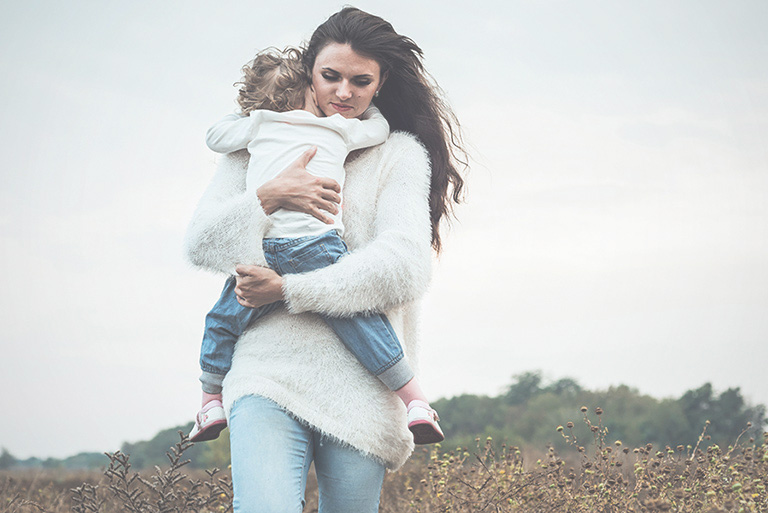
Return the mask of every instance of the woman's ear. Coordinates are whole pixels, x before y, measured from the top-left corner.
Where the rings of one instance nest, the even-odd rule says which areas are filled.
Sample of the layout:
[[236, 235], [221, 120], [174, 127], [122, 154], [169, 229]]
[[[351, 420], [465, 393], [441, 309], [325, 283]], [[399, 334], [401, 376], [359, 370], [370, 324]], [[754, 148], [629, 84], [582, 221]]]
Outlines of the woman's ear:
[[379, 92], [386, 81], [388, 77], [388, 71], [385, 71], [385, 72], [381, 74], [381, 79], [379, 85], [378, 90]]

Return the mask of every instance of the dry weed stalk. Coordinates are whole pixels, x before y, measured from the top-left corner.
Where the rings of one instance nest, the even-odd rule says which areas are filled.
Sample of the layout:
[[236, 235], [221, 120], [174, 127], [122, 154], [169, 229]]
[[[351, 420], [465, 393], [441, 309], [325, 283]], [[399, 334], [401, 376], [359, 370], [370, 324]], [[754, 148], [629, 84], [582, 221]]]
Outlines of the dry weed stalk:
[[100, 485], [85, 484], [72, 490], [72, 511], [76, 513], [95, 513], [116, 511], [114, 506], [118, 506], [118, 511], [127, 511], [133, 513], [226, 513], [232, 510], [232, 489], [231, 480], [227, 477], [218, 477], [219, 469], [206, 470], [208, 479], [204, 481], [190, 479], [180, 471], [190, 460], [183, 460], [183, 453], [193, 445], [183, 433], [179, 431], [180, 441], [166, 453], [170, 466], [164, 470], [157, 466], [149, 479], [132, 470], [128, 455], [119, 451], [107, 454], [109, 465], [105, 472], [108, 494], [100, 493]]
[[[702, 442], [708, 439], [705, 425], [696, 446], [656, 449], [650, 444], [631, 450], [620, 441], [608, 442], [608, 429], [602, 423], [603, 409], [596, 408], [597, 422], [590, 420], [587, 407], [583, 407], [584, 422], [593, 436], [586, 448], [573, 433], [574, 422], [556, 428], [579, 455], [580, 461], [571, 467], [550, 447], [545, 458], [538, 460], [535, 466], [525, 469], [519, 448], [502, 445], [498, 454], [490, 437], [482, 448], [479, 439], [475, 458], [462, 448], [441, 455], [439, 446], [432, 450], [426, 473], [410, 463], [400, 478], [390, 478], [385, 486], [384, 511], [409, 511], [422, 513], [451, 512], [546, 512], [601, 513], [677, 511], [681, 513], [768, 512], [768, 432], [761, 445], [756, 446], [752, 437], [746, 447], [738, 444], [750, 425], [725, 452], [716, 445], [701, 449]], [[399, 495], [386, 488], [399, 487]]]

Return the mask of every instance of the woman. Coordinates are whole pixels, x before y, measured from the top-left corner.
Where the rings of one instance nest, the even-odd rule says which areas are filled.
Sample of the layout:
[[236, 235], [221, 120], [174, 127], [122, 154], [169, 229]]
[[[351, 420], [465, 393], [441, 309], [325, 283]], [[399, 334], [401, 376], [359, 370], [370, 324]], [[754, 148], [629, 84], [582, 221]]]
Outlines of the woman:
[[256, 307], [282, 299], [284, 306], [261, 320], [240, 338], [224, 387], [225, 406], [229, 412], [235, 511], [301, 511], [306, 477], [311, 461], [315, 462], [320, 496], [320, 511], [337, 513], [377, 511], [384, 470], [399, 468], [413, 451], [412, 436], [405, 426], [403, 404], [359, 364], [317, 314], [348, 316], [363, 312], [386, 312], [413, 364], [417, 347], [417, 304], [426, 289], [430, 273], [431, 249], [440, 250], [439, 222], [459, 198], [463, 184], [451, 150], [463, 151], [454, 141], [458, 124], [426, 77], [420, 61], [421, 51], [411, 40], [396, 33], [386, 21], [351, 7], [334, 14], [315, 31], [303, 55], [320, 108], [325, 115], [360, 116], [374, 99], [394, 131], [385, 143], [350, 156], [345, 167], [344, 209], [345, 239], [352, 252], [331, 266], [310, 273], [281, 276], [266, 268], [260, 244], [271, 213], [280, 208], [304, 211], [323, 219], [324, 211], [335, 213], [339, 199], [337, 184], [312, 177], [302, 169], [312, 156], [310, 151], [280, 176], [253, 192], [245, 192], [246, 155], [234, 153], [224, 157], [195, 214], [187, 236], [188, 253], [195, 266], [231, 273], [235, 267], [239, 276], [236, 291], [242, 305]]

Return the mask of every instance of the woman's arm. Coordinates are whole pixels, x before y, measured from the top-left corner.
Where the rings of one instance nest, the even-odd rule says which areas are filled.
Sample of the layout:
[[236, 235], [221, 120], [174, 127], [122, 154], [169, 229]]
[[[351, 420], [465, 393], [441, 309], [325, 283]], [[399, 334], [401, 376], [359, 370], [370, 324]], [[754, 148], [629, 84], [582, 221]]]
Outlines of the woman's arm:
[[270, 215], [279, 208], [303, 212], [311, 215], [328, 224], [333, 224], [334, 220], [325, 213], [327, 212], [338, 214], [338, 205], [341, 201], [341, 186], [332, 178], [314, 176], [306, 171], [306, 167], [317, 151], [317, 147], [312, 147], [303, 154], [278, 176], [262, 185], [257, 191], [264, 211]]
[[389, 144], [382, 148], [385, 168], [383, 180], [377, 200], [373, 241], [365, 246], [357, 249], [331, 266], [308, 273], [285, 275], [283, 279], [283, 294], [289, 310], [294, 313], [310, 311], [335, 316], [351, 316], [363, 312], [380, 312], [420, 297], [427, 289], [431, 272], [431, 227], [429, 209], [430, 166], [426, 150], [410, 135], [394, 134]]
[[255, 191], [246, 191], [245, 183], [249, 154], [245, 150], [221, 156], [216, 174], [199, 203], [185, 236], [185, 250], [190, 261], [195, 265], [212, 271], [233, 274], [237, 264], [244, 263], [265, 265], [261, 245], [263, 235], [272, 223], [267, 215], [280, 208], [305, 212], [327, 222], [333, 222], [324, 212], [336, 213], [338, 209], [340, 185], [332, 179], [315, 177], [304, 170], [316, 152], [315, 147], [305, 152], [275, 179], [271, 180]]
[[185, 253], [193, 265], [212, 271], [233, 274], [236, 265], [243, 262], [254, 263], [263, 263], [263, 254], [261, 250], [262, 235], [270, 225], [270, 220], [262, 207], [256, 191], [246, 192], [245, 181], [249, 156], [247, 151], [243, 150], [221, 156], [214, 177], [197, 206], [185, 236]]

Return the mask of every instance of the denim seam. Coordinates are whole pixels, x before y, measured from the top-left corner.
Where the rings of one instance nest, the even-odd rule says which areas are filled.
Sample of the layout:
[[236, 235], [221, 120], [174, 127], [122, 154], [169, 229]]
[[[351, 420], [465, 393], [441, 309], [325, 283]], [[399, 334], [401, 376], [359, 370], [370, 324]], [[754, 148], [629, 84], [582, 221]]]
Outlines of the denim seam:
[[[324, 243], [316, 244], [317, 252], [319, 253], [321, 252], [325, 254], [331, 262], [333, 262], [333, 258]], [[296, 268], [295, 262], [299, 262], [300, 265], [305, 259], [301, 258], [297, 259], [293, 257], [288, 257], [288, 261], [295, 270]], [[313, 255], [314, 258], [318, 255]]]
[[397, 355], [389, 362], [373, 373], [376, 375], [380, 374], [392, 367], [404, 358], [404, 354], [402, 351]]
[[227, 374], [228, 370], [226, 370], [218, 369], [206, 363], [201, 362], [201, 370], [205, 372], [216, 374], [224, 375]]
[[264, 248], [269, 248], [273, 251], [291, 247], [315, 239], [319, 240], [324, 238], [336, 231], [334, 229], [319, 235], [313, 235], [294, 238], [271, 238], [263, 239], [262, 244]]
[[[302, 507], [302, 511], [306, 503], [306, 477], [304, 469], [306, 468], [308, 473], [309, 468], [309, 464], [311, 464], [311, 457], [308, 465], [308, 457], [310, 450], [310, 446], [314, 444], [311, 433], [309, 433], [308, 440], [305, 446], [305, 450], [303, 460], [303, 465], [301, 470], [300, 485], [301, 490], [300, 493], [300, 500]], [[286, 409], [286, 413], [289, 413]]]

